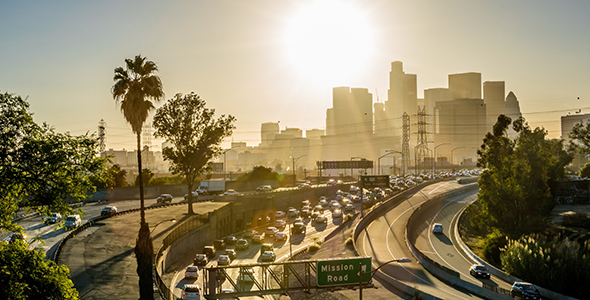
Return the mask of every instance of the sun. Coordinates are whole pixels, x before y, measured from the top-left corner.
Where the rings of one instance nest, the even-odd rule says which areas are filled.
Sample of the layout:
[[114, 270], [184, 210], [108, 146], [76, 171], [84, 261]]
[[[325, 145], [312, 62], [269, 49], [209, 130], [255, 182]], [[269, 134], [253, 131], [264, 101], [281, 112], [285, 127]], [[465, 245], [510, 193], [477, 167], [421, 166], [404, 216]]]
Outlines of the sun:
[[347, 3], [334, 1], [318, 1], [301, 8], [288, 22], [284, 39], [285, 49], [290, 66], [308, 79], [328, 84], [338, 84], [347, 81], [365, 67], [372, 55], [373, 45], [372, 31], [366, 17], [361, 10]]

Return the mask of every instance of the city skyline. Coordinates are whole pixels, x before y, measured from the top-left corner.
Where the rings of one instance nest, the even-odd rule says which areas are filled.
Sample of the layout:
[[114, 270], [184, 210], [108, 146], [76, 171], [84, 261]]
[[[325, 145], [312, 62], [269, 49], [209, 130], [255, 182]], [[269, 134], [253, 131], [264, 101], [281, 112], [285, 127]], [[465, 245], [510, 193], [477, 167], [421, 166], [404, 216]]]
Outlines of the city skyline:
[[[183, 3], [144, 2], [117, 4], [111, 1], [90, 4], [73, 2], [49, 3], [0, 3], [0, 29], [3, 39], [0, 49], [0, 91], [28, 97], [36, 122], [47, 122], [61, 132], [68, 131], [76, 135], [97, 131], [98, 123], [103, 118], [107, 124], [107, 148], [134, 150], [134, 137], [110, 94], [114, 68], [122, 65], [125, 58], [141, 54], [158, 64], [167, 100], [177, 93], [197, 92], [218, 115], [229, 114], [237, 117], [237, 128], [231, 140], [255, 146], [260, 142], [261, 123], [280, 121], [280, 128], [326, 129], [325, 112], [331, 107], [333, 87], [367, 88], [374, 103], [388, 100], [390, 63], [396, 61], [404, 62], [404, 72], [417, 75], [417, 98], [425, 98], [424, 90], [447, 87], [447, 75], [473, 72], [482, 73], [481, 82], [505, 81], [505, 94], [512, 91], [517, 95], [523, 115], [532, 126], [544, 126], [553, 138], [560, 137], [560, 117], [574, 111], [588, 112], [590, 61], [586, 58], [590, 45], [584, 31], [590, 24], [583, 12], [590, 11], [590, 4], [584, 2], [500, 1], [489, 3], [419, 1], [414, 3], [391, 1], [304, 1], [277, 3], [270, 1]], [[331, 38], [324, 41], [310, 35], [311, 29]], [[338, 49], [349, 50], [346, 55], [329, 60]], [[341, 17], [354, 17], [354, 27], [346, 26]], [[323, 24], [320, 19], [327, 16], [334, 26]], [[319, 43], [321, 51], [305, 52]]]

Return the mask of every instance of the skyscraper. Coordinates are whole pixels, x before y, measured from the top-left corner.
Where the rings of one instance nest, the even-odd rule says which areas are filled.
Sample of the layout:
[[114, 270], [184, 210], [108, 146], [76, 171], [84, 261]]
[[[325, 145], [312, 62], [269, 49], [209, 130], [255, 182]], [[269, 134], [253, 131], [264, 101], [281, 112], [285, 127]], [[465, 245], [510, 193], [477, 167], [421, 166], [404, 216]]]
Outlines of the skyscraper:
[[[522, 116], [517, 98], [512, 91], [507, 95], [504, 108], [504, 114], [509, 117], [514, 121], [520, 117]], [[507, 132], [508, 137], [512, 139], [516, 136], [516, 132], [512, 129], [512, 126], [510, 126]]]
[[469, 72], [470, 73], [449, 74], [448, 77], [449, 88], [451, 91], [454, 99], [482, 99], [481, 86], [481, 73]]
[[483, 88], [484, 96], [483, 100], [486, 105], [486, 109], [488, 128], [487, 130], [490, 131], [497, 120], [499, 115], [504, 113], [505, 100], [505, 85], [504, 81], [487, 81], [483, 83]]
[[406, 74], [403, 70], [403, 64], [399, 61], [395, 61], [391, 63], [390, 82], [388, 93], [388, 99], [385, 103], [385, 112], [388, 122], [387, 134], [399, 136], [401, 135], [401, 117], [405, 111], [409, 116], [414, 116], [417, 112], [417, 76], [414, 74]]
[[275, 136], [279, 134], [279, 123], [269, 122], [265, 123], [262, 123], [261, 128], [261, 142], [260, 146], [263, 147], [269, 147], [272, 142], [273, 141]]

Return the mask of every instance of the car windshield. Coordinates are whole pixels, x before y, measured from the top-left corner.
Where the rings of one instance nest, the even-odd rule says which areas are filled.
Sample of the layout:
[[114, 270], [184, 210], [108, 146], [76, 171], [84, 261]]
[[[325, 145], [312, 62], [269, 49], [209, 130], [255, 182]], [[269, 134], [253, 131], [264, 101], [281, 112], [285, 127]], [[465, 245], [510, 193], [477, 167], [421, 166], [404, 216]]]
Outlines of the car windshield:
[[187, 267], [186, 271], [189, 272], [197, 272], [198, 270], [198, 268], [190, 266], [188, 267]]
[[185, 292], [189, 292], [194, 293], [194, 292], [199, 293], [199, 288], [197, 287], [185, 287]]
[[206, 256], [203, 254], [198, 254], [200, 255], [195, 256], [200, 259], [204, 259]]
[[77, 220], [73, 217], [69, 217], [65, 220], [68, 221], [74, 221]]
[[480, 271], [486, 271], [486, 268], [483, 266], [477, 266], [476, 265], [475, 270]]
[[523, 289], [528, 292], [536, 292], [536, 290], [534, 286], [530, 285], [523, 285]]

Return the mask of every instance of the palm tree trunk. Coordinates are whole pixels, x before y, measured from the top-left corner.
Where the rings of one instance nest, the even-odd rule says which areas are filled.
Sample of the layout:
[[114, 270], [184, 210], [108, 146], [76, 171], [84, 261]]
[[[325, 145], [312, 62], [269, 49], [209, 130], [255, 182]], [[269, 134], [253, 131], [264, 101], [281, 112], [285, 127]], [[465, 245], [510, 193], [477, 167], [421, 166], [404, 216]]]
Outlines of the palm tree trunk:
[[137, 271], [139, 278], [139, 287], [140, 299], [147, 300], [152, 300], [154, 299], [152, 271], [153, 259], [153, 246], [150, 235], [149, 225], [145, 220], [145, 209], [143, 187], [143, 185], [141, 151], [141, 133], [137, 133], [138, 164], [139, 172], [140, 205], [140, 214], [141, 218], [140, 223], [140, 228], [136, 244], [135, 250], [137, 265]]

